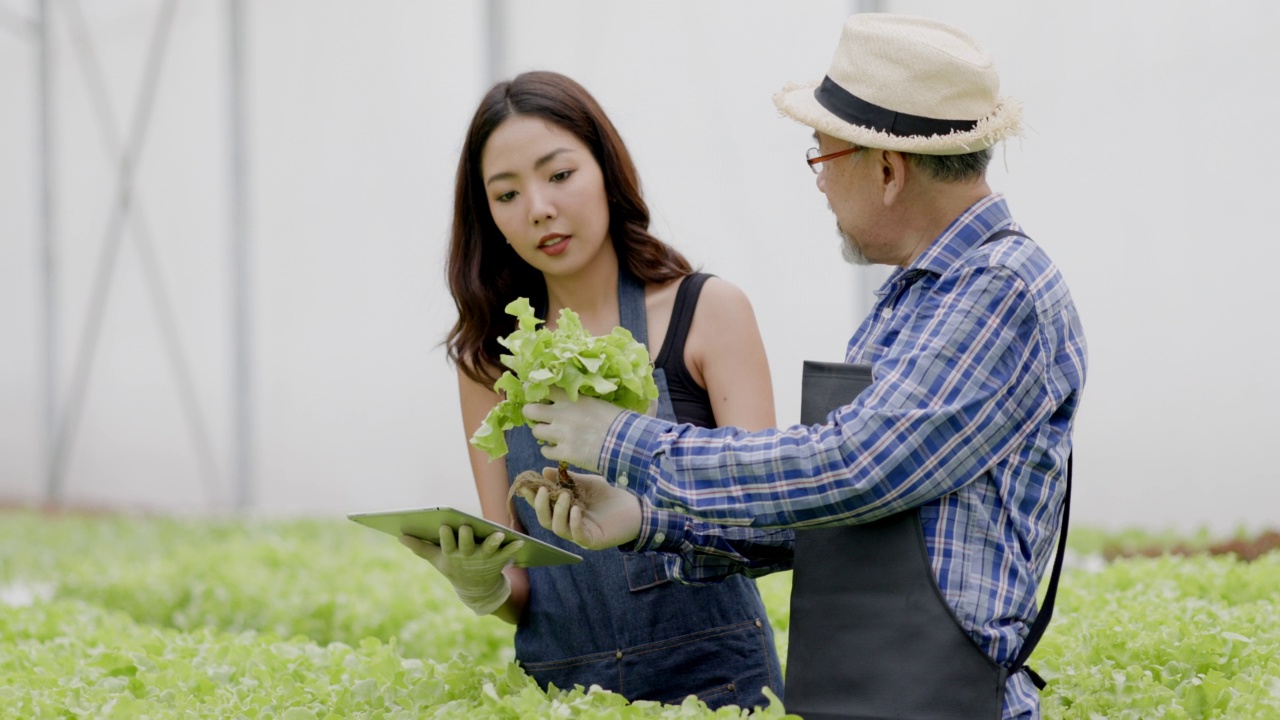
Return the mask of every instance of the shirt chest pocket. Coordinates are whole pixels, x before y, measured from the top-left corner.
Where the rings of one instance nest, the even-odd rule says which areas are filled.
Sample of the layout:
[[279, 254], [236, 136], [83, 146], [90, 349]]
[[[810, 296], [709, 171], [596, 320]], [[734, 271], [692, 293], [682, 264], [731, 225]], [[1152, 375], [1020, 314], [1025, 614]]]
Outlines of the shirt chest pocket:
[[623, 562], [628, 585], [631, 592], [639, 592], [671, 582], [664, 560], [659, 553], [649, 552], [643, 553], [622, 553]]
[[891, 292], [890, 296], [881, 301], [876, 308], [870, 335], [872, 339], [866, 343], [862, 358], [854, 361], [874, 363], [881, 360], [898, 342], [903, 331], [914, 321], [915, 311], [919, 297], [931, 291], [934, 281], [929, 274], [918, 271], [912, 271], [901, 280], [906, 284]]
[[860, 361], [874, 363], [880, 361], [888, 352], [892, 348], [896, 346], [903, 332], [912, 319], [912, 313], [908, 310], [899, 310], [883, 309], [879, 311], [885, 316], [873, 338], [867, 345], [864, 353], [865, 357]]
[[894, 325], [886, 328], [867, 345], [862, 358], [858, 361], [874, 364], [880, 362], [897, 341], [902, 329]]

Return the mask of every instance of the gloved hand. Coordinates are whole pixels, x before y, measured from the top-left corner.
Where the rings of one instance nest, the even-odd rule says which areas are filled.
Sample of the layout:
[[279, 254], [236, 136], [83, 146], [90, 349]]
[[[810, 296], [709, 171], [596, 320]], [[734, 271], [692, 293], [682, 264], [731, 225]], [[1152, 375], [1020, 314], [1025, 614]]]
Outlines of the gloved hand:
[[[614, 547], [635, 540], [638, 536], [642, 519], [640, 499], [631, 492], [611, 485], [601, 476], [569, 472], [578, 489], [579, 505], [572, 505], [573, 496], [568, 492], [562, 492], [553, 506], [550, 500], [550, 493], [546, 487], [540, 487], [532, 498], [527, 490], [520, 494], [534, 507], [540, 524], [560, 537], [588, 549], [596, 550]], [[552, 467], [543, 469], [545, 479], [554, 480], [558, 471]]]
[[602, 447], [609, 429], [619, 414], [623, 412], [621, 408], [598, 398], [580, 395], [576, 401], [570, 401], [567, 392], [553, 387], [549, 401], [523, 406], [524, 417], [536, 421], [531, 431], [535, 437], [547, 443], [541, 450], [543, 457], [598, 472]]
[[460, 525], [455, 542], [453, 529], [441, 525], [439, 545], [406, 535], [400, 536], [400, 542], [419, 556], [427, 560], [449, 580], [460, 600], [478, 615], [490, 614], [502, 605], [510, 594], [510, 583], [502, 571], [525, 542], [519, 539], [502, 548], [504, 533], [496, 532], [488, 536], [480, 545], [476, 545], [472, 528], [468, 525]]

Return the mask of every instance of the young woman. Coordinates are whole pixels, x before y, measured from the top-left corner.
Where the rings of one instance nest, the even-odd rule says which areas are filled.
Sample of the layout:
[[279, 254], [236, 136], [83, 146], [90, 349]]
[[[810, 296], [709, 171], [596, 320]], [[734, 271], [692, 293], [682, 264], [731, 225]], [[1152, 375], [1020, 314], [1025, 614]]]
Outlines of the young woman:
[[[502, 371], [498, 338], [514, 330], [514, 320], [502, 310], [513, 299], [526, 296], [552, 328], [562, 307], [576, 311], [589, 333], [602, 336], [621, 324], [650, 349], [661, 394], [658, 413], [683, 422], [759, 429], [776, 425], [768, 365], [753, 311], [743, 292], [724, 280], [693, 272], [683, 255], [648, 233], [649, 214], [632, 160], [618, 133], [592, 96], [572, 79], [550, 72], [529, 72], [490, 88], [476, 112], [465, 139], [458, 168], [447, 279], [460, 316], [447, 339], [450, 357], [458, 367], [462, 415], [468, 437], [500, 398], [491, 387]], [[628, 698], [677, 702], [694, 693], [711, 707], [767, 705], [763, 687], [782, 695], [780, 667], [765, 609], [753, 581], [737, 576], [713, 585], [688, 586], [670, 579], [661, 555], [591, 551], [581, 564], [524, 569], [503, 567], [508, 554], [491, 542], [475, 545], [468, 528], [458, 528], [457, 539], [443, 537], [440, 548], [409, 539], [404, 542], [443, 571], [472, 609], [516, 624], [516, 657], [543, 688], [600, 685]], [[548, 467], [527, 427], [507, 432], [507, 462], [490, 462], [483, 451], [470, 447], [470, 459], [484, 517], [506, 525], [508, 484], [520, 471]], [[517, 500], [515, 528], [571, 550], [582, 551], [541, 528], [529, 504]]]

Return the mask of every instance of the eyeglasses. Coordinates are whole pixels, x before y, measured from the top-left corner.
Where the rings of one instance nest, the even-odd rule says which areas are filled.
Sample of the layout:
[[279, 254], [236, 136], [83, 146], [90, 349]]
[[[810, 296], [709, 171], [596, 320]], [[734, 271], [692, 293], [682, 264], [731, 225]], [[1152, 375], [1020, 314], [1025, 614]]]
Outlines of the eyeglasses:
[[810, 149], [806, 152], [806, 156], [808, 165], [815, 175], [822, 172], [824, 162], [861, 151], [863, 148], [856, 145], [850, 148], [825, 155], [819, 155], [820, 150], [815, 147]]

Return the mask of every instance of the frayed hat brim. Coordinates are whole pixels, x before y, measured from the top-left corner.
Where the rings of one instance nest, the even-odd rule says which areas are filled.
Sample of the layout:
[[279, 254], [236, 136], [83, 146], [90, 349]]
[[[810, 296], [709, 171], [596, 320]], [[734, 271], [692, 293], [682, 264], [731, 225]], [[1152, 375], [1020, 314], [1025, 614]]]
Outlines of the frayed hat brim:
[[1001, 96], [995, 109], [985, 117], [981, 118], [973, 129], [966, 131], [956, 131], [943, 135], [921, 136], [899, 136], [846, 122], [829, 111], [817, 101], [814, 91], [818, 83], [799, 84], [791, 83], [773, 96], [773, 102], [780, 112], [796, 121], [823, 133], [865, 147], [923, 154], [946, 155], [965, 154], [993, 146], [1004, 140], [1021, 135], [1022, 106], [1017, 100]]

